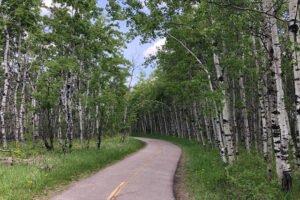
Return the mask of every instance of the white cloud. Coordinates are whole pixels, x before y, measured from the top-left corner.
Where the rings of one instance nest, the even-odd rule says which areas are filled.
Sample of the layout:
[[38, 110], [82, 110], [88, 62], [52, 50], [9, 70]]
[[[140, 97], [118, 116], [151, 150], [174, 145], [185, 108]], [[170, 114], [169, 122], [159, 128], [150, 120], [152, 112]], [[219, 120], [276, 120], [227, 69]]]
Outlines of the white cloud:
[[[40, 14], [42, 16], [47, 16], [45, 15], [50, 16], [51, 14], [51, 12], [49, 8], [55, 7], [59, 8], [65, 6], [64, 4], [57, 3], [53, 3], [53, 0], [43, 0], [43, 4], [45, 5], [41, 7]], [[68, 9], [68, 13], [72, 16], [74, 15], [74, 9], [73, 11], [72, 7], [68, 6], [66, 8]]]
[[45, 6], [50, 7], [52, 5], [53, 1], [51, 0], [43, 0], [43, 4], [44, 2]]
[[157, 52], [162, 49], [162, 46], [164, 46], [166, 42], [166, 38], [163, 38], [157, 41], [151, 46], [145, 50], [143, 54], [145, 58], [146, 58], [152, 55], [156, 55]]
[[51, 13], [49, 9], [48, 8], [52, 7], [52, 5], [53, 1], [51, 0], [43, 0], [43, 3], [45, 6], [46, 7], [42, 6], [40, 10], [40, 15], [43, 16], [50, 16]]

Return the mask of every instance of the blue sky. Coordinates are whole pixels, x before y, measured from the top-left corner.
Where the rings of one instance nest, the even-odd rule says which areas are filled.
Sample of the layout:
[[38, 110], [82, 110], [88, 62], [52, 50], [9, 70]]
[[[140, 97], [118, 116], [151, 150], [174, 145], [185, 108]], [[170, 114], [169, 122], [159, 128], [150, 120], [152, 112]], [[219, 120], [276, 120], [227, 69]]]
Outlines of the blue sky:
[[[133, 84], [136, 84], [142, 72], [146, 77], [146, 78], [155, 70], [149, 67], [145, 68], [142, 64], [144, 63], [145, 59], [147, 56], [155, 54], [160, 47], [165, 44], [165, 39], [163, 38], [159, 38], [152, 42], [144, 44], [141, 44], [139, 38], [137, 38], [127, 44], [127, 48], [124, 48], [124, 54], [125, 58], [134, 63], [135, 68], [133, 80]], [[128, 28], [126, 27], [126, 23], [127, 22], [124, 21], [120, 22], [120, 31], [124, 32], [128, 32]], [[98, 1], [97, 5], [100, 7], [105, 8], [106, 5], [108, 0], [98, 0]], [[47, 7], [51, 7], [53, 4], [53, 0], [43, 0], [43, 2]], [[48, 15], [50, 11], [46, 8], [41, 8], [41, 14], [44, 15]], [[56, 7], [60, 5], [56, 3]]]
[[[151, 43], [141, 44], [139, 38], [137, 38], [127, 44], [127, 48], [124, 49], [124, 55], [128, 60], [133, 62], [135, 65], [135, 69], [136, 67], [134, 74], [133, 84], [137, 84], [136, 83], [139, 79], [141, 72], [145, 74], [146, 76], [147, 77], [155, 70], [149, 67], [146, 68], [141, 65], [145, 62], [145, 57], [155, 53], [160, 46], [164, 44], [165, 40], [166, 39], [161, 39], [159, 38]], [[120, 31], [124, 32], [128, 32], [128, 28], [126, 26], [126, 22], [124, 21], [125, 22], [120, 22]], [[98, 5], [99, 7], [103, 7], [107, 4], [107, 0], [98, 0]]]

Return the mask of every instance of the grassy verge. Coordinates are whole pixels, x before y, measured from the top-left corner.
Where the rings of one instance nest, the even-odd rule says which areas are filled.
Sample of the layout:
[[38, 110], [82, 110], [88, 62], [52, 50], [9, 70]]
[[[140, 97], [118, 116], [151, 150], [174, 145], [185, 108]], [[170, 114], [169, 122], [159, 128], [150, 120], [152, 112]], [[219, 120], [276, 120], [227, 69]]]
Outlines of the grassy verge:
[[279, 200], [284, 199], [297, 200], [300, 198], [299, 183], [299, 171], [294, 172], [293, 190], [291, 193], [287, 194], [281, 191], [281, 187], [275, 176], [268, 178], [266, 169], [267, 168], [262, 155], [255, 154], [245, 155], [246, 153], [242, 151], [238, 160], [231, 166], [224, 165], [221, 161], [218, 151], [208, 146], [204, 146], [200, 145], [195, 142], [173, 137], [157, 136], [150, 136], [153, 138], [163, 139], [174, 143], [182, 148], [184, 157], [184, 183], [189, 193], [197, 200], [229, 200], [233, 199], [262, 200]]
[[0, 200], [11, 200], [32, 199], [37, 196], [46, 195], [46, 191], [50, 190], [60, 185], [69, 183], [80, 178], [84, 174], [89, 174], [114, 162], [123, 158], [127, 155], [136, 151], [145, 145], [141, 142], [131, 138], [127, 139], [124, 143], [120, 143], [120, 138], [115, 138], [105, 139], [100, 151], [93, 147], [86, 149], [80, 149], [79, 145], [75, 145], [74, 150], [70, 153], [64, 155], [60, 151], [48, 153], [43, 150], [43, 148], [38, 148], [34, 150], [23, 147], [16, 150], [19, 157], [26, 158], [29, 162], [25, 164], [20, 163], [13, 166], [0, 165]]

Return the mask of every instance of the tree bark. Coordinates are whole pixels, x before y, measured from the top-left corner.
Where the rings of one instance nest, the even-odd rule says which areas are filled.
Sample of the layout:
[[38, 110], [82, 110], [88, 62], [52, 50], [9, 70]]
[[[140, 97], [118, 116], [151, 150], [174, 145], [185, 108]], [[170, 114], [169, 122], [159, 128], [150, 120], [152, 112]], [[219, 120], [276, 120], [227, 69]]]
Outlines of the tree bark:
[[3, 148], [6, 149], [7, 149], [7, 141], [6, 124], [5, 115], [8, 98], [9, 78], [9, 71], [8, 60], [8, 56], [10, 45], [10, 37], [7, 28], [6, 24], [4, 25], [5, 41], [4, 54], [3, 58], [2, 67], [4, 71], [4, 83], [2, 97], [0, 111], [1, 129]]
[[292, 179], [290, 174], [291, 170], [290, 165], [288, 161], [288, 151], [289, 137], [286, 112], [284, 99], [284, 95], [282, 82], [281, 59], [281, 54], [280, 43], [278, 34], [277, 19], [275, 18], [276, 14], [274, 9], [273, 0], [263, 0], [263, 7], [265, 12], [270, 14], [269, 18], [271, 27], [272, 51], [272, 69], [271, 67], [273, 81], [272, 82], [273, 105], [272, 114], [272, 125], [274, 145], [276, 156], [276, 166], [277, 174], [282, 183], [283, 189], [288, 192], [291, 188], [291, 179]]
[[247, 152], [250, 153], [250, 132], [249, 128], [248, 113], [246, 106], [246, 99], [244, 83], [244, 78], [240, 71], [239, 86], [240, 90], [240, 94], [242, 105], [242, 109], [243, 127], [244, 131], [245, 145]]
[[226, 90], [224, 87], [224, 81], [226, 78], [224, 73], [220, 65], [219, 61], [219, 57], [215, 52], [213, 56], [214, 58], [214, 64], [216, 69], [218, 82], [219, 82], [219, 86], [222, 87], [222, 92], [224, 96], [222, 103], [223, 103], [222, 118], [224, 133], [226, 144], [228, 156], [228, 160], [231, 165], [233, 163], [235, 159], [234, 152], [234, 148], [233, 144], [232, 135], [230, 124], [230, 106], [229, 101], [226, 95]]
[[294, 83], [295, 91], [295, 95], [296, 117], [296, 150], [297, 148], [296, 154], [297, 164], [300, 168], [300, 54], [299, 50], [296, 50], [300, 47], [299, 42], [300, 44], [300, 37], [298, 33], [299, 27], [299, 21], [300, 19], [298, 11], [298, 1], [296, 0], [290, 0], [289, 3], [289, 35], [292, 46], [292, 51], [293, 51], [292, 55], [293, 61], [292, 60], [293, 68]]

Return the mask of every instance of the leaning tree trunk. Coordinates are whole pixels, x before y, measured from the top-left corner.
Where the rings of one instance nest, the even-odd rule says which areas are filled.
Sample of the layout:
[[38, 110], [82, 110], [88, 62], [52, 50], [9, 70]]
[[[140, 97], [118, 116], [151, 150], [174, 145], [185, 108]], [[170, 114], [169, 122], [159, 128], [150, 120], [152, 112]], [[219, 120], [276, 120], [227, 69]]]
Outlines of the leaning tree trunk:
[[[225, 142], [222, 135], [221, 128], [218, 110], [219, 112], [218, 106], [217, 108], [216, 103], [215, 101], [213, 102], [214, 106], [214, 114], [212, 122], [213, 122], [214, 132], [217, 139], [217, 143], [219, 147], [222, 160], [225, 163], [227, 163], [227, 160], [225, 150], [225, 146], [224, 144]], [[200, 66], [202, 71], [203, 70], [206, 73], [210, 90], [214, 93], [214, 89], [212, 84], [211, 75], [209, 71], [203, 65], [201, 61], [197, 56], [197, 55], [193, 53], [193, 51], [186, 46], [185, 43], [180, 40], [174, 36], [169, 33], [166, 34], [175, 40], [193, 56]], [[180, 136], [181, 135], [183, 134], [183, 130], [180, 126], [181, 132]], [[217, 71], [219, 70], [218, 68]]]

